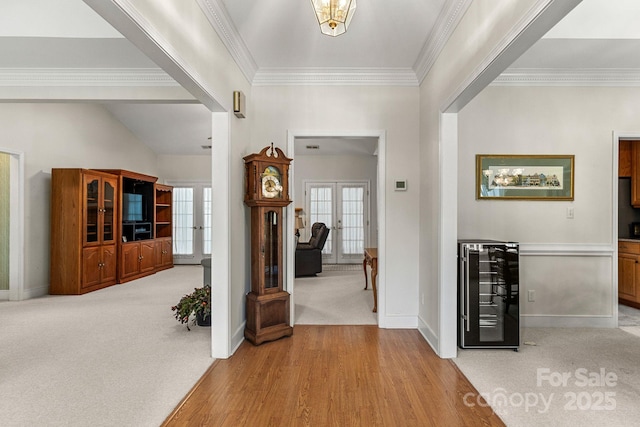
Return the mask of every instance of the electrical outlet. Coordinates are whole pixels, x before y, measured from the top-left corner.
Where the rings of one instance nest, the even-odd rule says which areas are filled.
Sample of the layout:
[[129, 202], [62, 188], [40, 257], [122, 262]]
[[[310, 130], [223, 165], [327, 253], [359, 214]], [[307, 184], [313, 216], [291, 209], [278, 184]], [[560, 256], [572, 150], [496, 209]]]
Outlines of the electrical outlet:
[[535, 290], [528, 290], [528, 302], [535, 302]]
[[574, 208], [572, 207], [567, 207], [566, 216], [567, 219], [573, 219], [574, 217]]

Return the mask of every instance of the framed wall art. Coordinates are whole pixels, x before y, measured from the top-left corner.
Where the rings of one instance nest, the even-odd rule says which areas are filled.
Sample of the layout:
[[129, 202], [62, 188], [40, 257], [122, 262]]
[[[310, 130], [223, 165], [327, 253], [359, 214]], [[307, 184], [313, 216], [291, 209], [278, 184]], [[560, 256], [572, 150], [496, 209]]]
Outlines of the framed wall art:
[[574, 200], [574, 155], [507, 155], [477, 154], [476, 159], [476, 199], [483, 199], [549, 200]]

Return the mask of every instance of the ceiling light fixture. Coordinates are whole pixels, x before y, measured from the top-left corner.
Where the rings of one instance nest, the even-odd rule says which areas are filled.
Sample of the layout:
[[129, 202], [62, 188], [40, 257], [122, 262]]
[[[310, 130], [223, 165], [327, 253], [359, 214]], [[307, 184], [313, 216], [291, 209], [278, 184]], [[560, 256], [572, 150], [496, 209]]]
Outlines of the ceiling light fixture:
[[311, 0], [322, 33], [334, 37], [338, 36], [346, 32], [353, 17], [356, 7], [356, 0]]

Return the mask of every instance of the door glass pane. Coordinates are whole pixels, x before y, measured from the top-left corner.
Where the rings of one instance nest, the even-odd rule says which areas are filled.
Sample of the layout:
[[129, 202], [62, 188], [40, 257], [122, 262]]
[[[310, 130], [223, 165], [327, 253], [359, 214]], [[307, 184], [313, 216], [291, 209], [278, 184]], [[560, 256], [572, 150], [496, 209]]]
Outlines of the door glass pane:
[[[322, 222], [331, 230], [333, 225], [332, 191], [332, 187], [326, 186], [328, 187], [310, 187], [310, 220], [308, 225], [309, 229], [316, 222]], [[324, 247], [322, 251], [323, 254], [332, 254], [332, 234], [330, 231]]]
[[87, 210], [86, 235], [86, 242], [98, 242], [98, 207], [99, 199], [98, 201], [99, 184], [98, 179], [93, 179], [86, 184], [86, 202]]
[[342, 215], [341, 220], [342, 224], [341, 228], [342, 236], [342, 254], [347, 255], [364, 254], [364, 188], [360, 187], [342, 187]]
[[104, 192], [104, 198], [103, 227], [103, 241], [110, 241], [114, 240], [114, 235], [113, 231], [114, 227], [114, 207], [115, 189], [111, 182], [105, 181], [103, 186]]
[[194, 195], [193, 188], [174, 188], [173, 193], [173, 231], [174, 255], [192, 255], [194, 251], [193, 249], [194, 245], [193, 238], [194, 217], [193, 213], [194, 203], [193, 199]]
[[203, 233], [203, 255], [211, 255], [211, 238], [212, 230], [211, 226], [212, 204], [212, 194], [211, 187], [205, 187], [203, 190], [203, 224], [204, 228]]

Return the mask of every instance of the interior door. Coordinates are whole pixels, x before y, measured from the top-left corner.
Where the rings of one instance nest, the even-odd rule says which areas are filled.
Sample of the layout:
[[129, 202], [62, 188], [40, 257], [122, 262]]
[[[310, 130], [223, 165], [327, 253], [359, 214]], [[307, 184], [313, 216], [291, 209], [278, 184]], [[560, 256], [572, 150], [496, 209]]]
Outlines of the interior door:
[[173, 184], [173, 254], [174, 264], [199, 264], [203, 258], [211, 256], [211, 211], [212, 195], [210, 183], [192, 183], [187, 185]]
[[323, 263], [332, 264], [361, 263], [365, 245], [368, 241], [369, 225], [369, 182], [305, 182], [305, 203], [307, 215], [306, 227], [303, 233], [308, 240], [311, 225], [316, 222], [324, 222], [331, 229], [323, 250]]

